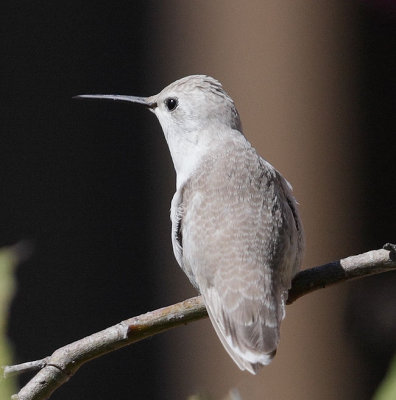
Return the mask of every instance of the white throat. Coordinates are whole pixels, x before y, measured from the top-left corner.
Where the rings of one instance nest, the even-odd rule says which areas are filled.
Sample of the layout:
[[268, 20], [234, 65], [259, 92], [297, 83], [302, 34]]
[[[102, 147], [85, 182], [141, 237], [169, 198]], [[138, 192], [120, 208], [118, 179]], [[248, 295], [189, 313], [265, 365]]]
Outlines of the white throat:
[[167, 132], [164, 130], [166, 139], [173, 162], [176, 173], [176, 184], [177, 190], [191, 177], [200, 164], [202, 159], [210, 150], [207, 138], [204, 132], [188, 132], [188, 134], [178, 134], [174, 132]]

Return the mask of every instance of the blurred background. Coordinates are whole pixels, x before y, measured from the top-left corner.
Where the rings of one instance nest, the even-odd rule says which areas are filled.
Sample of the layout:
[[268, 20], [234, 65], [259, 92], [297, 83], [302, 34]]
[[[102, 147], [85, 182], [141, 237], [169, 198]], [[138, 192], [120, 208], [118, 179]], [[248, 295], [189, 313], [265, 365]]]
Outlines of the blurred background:
[[[209, 74], [220, 80], [237, 105], [247, 138], [293, 185], [305, 226], [307, 247], [304, 268], [381, 247], [385, 242], [395, 242], [396, 223], [395, 188], [396, 6], [394, 1], [225, 1], [159, 1], [67, 2], [2, 0], [2, 21], [0, 173], [2, 193], [0, 200], [0, 245], [5, 246], [27, 239], [33, 247], [33, 253], [16, 271], [16, 292], [9, 313], [7, 333], [12, 344], [14, 363], [46, 357], [59, 347], [132, 316], [196, 295], [178, 266], [171, 250], [169, 208], [175, 185], [175, 173], [161, 129], [154, 116], [138, 106], [124, 103], [74, 101], [71, 96], [86, 93], [153, 95], [172, 81], [190, 74]], [[244, 399], [370, 399], [383, 378], [396, 348], [396, 274], [388, 274], [334, 287], [305, 296], [287, 309], [278, 356], [257, 377], [239, 371], [222, 347], [207, 319], [157, 336], [89, 363], [53, 395], [53, 399], [185, 399], [193, 393], [204, 393], [221, 400], [234, 387]]]

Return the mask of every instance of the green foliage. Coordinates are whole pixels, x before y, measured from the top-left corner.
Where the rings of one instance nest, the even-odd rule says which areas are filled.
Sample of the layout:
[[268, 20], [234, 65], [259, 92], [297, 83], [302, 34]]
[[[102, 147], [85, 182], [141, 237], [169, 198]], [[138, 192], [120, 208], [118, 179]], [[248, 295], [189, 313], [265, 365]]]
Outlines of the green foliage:
[[372, 400], [392, 400], [396, 399], [396, 355], [392, 361], [386, 377], [378, 389]]
[[[14, 274], [15, 268], [19, 260], [19, 257], [15, 247], [0, 249], [0, 366], [12, 364], [12, 352], [10, 344], [6, 336], [6, 329], [10, 302], [15, 290], [15, 283]], [[17, 392], [16, 382], [15, 378], [9, 378], [5, 379], [0, 375], [0, 399], [9, 399], [13, 393]]]

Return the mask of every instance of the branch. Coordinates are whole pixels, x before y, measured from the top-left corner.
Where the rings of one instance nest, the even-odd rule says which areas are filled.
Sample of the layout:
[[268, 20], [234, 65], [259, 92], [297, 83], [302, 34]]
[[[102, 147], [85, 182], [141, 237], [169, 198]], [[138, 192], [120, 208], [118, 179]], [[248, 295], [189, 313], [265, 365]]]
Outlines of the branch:
[[333, 262], [299, 272], [293, 280], [291, 289], [289, 290], [287, 304], [291, 304], [296, 300], [302, 296], [322, 288], [349, 280], [394, 270], [396, 269], [396, 245], [388, 243], [384, 245], [383, 249], [375, 250], [349, 257]]
[[[201, 295], [164, 308], [125, 320], [113, 326], [58, 349], [50, 356], [40, 360], [17, 365], [4, 367], [4, 377], [17, 373], [21, 373], [37, 369], [41, 370], [11, 399], [18, 400], [47, 400], [55, 390], [70, 379], [83, 364], [93, 359], [146, 338], [184, 324], [207, 317], [207, 313]], [[396, 269], [396, 246], [387, 244], [384, 249], [376, 250], [354, 256], [299, 272], [292, 282], [292, 287], [289, 291], [288, 304], [292, 303], [300, 297], [319, 289], [348, 280], [361, 277], [380, 273]]]

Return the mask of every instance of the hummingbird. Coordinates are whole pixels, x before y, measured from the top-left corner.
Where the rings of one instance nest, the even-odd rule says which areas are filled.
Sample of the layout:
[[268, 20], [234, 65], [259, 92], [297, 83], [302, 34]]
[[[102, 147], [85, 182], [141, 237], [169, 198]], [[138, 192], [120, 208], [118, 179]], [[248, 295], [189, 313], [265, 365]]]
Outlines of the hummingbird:
[[270, 363], [276, 353], [280, 337], [280, 325], [285, 315], [285, 306], [292, 279], [300, 269], [304, 247], [303, 229], [291, 185], [272, 165], [261, 157], [243, 134], [240, 117], [233, 101], [217, 80], [207, 75], [191, 75], [173, 82], [156, 95], [148, 97], [139, 97], [124, 95], [81, 95], [75, 97], [117, 100], [142, 104], [155, 114], [159, 121], [169, 148], [176, 173], [176, 191], [171, 202], [171, 240], [176, 260], [191, 282], [202, 295], [209, 317], [223, 346], [240, 369], [255, 374], [261, 367]]

